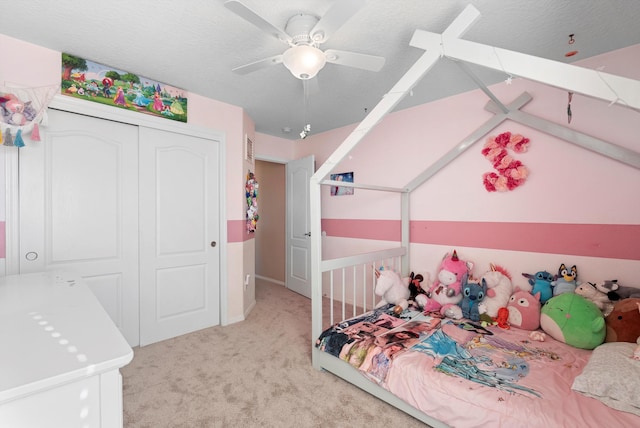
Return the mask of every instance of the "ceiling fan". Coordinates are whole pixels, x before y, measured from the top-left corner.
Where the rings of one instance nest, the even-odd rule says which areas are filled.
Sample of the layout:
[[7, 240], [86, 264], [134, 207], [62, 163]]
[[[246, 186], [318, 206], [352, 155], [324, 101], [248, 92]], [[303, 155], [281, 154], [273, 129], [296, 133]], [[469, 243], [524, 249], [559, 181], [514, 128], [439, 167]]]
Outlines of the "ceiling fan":
[[332, 49], [320, 50], [319, 46], [327, 41], [332, 34], [337, 30], [360, 9], [364, 6], [367, 0], [336, 0], [327, 12], [321, 17], [302, 13], [294, 15], [288, 20], [284, 29], [280, 29], [237, 0], [229, 0], [224, 3], [225, 7], [270, 35], [290, 46], [287, 50], [280, 54], [231, 69], [236, 73], [245, 74], [273, 65], [282, 63], [296, 78], [303, 80], [312, 79], [324, 66], [327, 62], [340, 65], [372, 71], [379, 71], [384, 64], [385, 58], [378, 56]]

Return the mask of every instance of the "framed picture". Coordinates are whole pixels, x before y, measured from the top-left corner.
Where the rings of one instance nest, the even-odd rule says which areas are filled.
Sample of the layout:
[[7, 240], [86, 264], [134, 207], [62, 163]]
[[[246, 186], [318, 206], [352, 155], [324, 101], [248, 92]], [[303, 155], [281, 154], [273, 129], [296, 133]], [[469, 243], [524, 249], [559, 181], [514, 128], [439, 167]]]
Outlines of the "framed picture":
[[120, 70], [68, 54], [62, 53], [61, 93], [64, 95], [123, 109], [182, 122], [187, 122], [187, 95], [186, 91], [167, 85], [133, 73]]
[[252, 140], [246, 135], [245, 136], [245, 160], [253, 164], [254, 162], [254, 144]]
[[[331, 196], [351, 195], [355, 194], [354, 193], [354, 187], [331, 186]], [[354, 178], [354, 172], [347, 172], [345, 173], [338, 173], [330, 175], [331, 180], [345, 182], [353, 183], [354, 181], [353, 176]]]

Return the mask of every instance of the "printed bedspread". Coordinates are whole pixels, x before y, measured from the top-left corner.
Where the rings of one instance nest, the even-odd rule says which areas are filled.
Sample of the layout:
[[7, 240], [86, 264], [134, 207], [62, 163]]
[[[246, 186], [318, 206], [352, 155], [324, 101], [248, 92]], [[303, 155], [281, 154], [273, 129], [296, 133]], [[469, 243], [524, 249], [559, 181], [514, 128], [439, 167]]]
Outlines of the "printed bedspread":
[[640, 416], [615, 410], [596, 400], [571, 389], [574, 378], [580, 374], [592, 352], [568, 346], [547, 336], [541, 341], [530, 339], [530, 332], [514, 328], [507, 330], [494, 326], [483, 327], [475, 323], [436, 318], [416, 312], [405, 314], [400, 319], [390, 314], [389, 308], [382, 308], [336, 324], [323, 332], [316, 342], [316, 347], [349, 363], [363, 375], [426, 414], [454, 427], [565, 427], [640, 426]]

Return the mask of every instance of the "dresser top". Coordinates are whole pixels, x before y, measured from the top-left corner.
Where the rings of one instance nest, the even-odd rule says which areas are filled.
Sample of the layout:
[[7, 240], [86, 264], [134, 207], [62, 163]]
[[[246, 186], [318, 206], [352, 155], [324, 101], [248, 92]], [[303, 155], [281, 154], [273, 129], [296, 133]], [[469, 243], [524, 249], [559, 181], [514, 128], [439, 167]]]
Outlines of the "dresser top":
[[133, 359], [133, 351], [85, 282], [79, 276], [66, 272], [52, 271], [48, 272], [8, 276], [0, 279], [0, 403], [76, 380], [122, 367]]

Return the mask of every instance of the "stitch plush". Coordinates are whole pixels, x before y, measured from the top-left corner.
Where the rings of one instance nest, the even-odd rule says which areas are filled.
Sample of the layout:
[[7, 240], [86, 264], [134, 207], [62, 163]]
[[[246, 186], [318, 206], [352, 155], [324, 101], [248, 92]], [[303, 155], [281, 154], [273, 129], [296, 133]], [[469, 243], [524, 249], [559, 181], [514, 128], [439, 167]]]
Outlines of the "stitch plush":
[[593, 349], [602, 343], [605, 339], [606, 329], [604, 317], [596, 305], [585, 298], [574, 293], [563, 293], [550, 299], [541, 308], [540, 324], [542, 329], [550, 336], [559, 341], [578, 348], [587, 349]]
[[480, 321], [479, 304], [485, 298], [487, 291], [487, 287], [486, 280], [482, 279], [480, 283], [469, 281], [468, 274], [464, 274], [462, 281], [462, 295], [461, 308], [463, 317], [467, 318], [473, 321]]
[[526, 273], [521, 274], [526, 278], [528, 278], [528, 282], [532, 287], [531, 294], [534, 295], [537, 293], [540, 293], [540, 301], [542, 305], [549, 299], [553, 296], [553, 291], [551, 283], [554, 279], [552, 274], [546, 271], [539, 271], [534, 275]]
[[538, 329], [540, 325], [540, 293], [538, 292], [535, 296], [526, 291], [518, 290], [510, 297], [507, 307], [509, 314], [508, 321], [510, 325], [524, 330], [528, 330], [532, 331]]
[[410, 292], [404, 280], [395, 272], [391, 270], [384, 270], [380, 271], [376, 271], [376, 275], [377, 279], [374, 291], [375, 295], [382, 297], [380, 301], [375, 307], [378, 308], [390, 304], [396, 305], [394, 308], [394, 313], [398, 314], [398, 315], [408, 308], [408, 300], [410, 296]]
[[503, 267], [497, 265], [491, 264], [489, 271], [482, 275], [481, 280], [486, 282], [487, 288], [486, 296], [479, 306], [480, 314], [486, 314], [492, 318], [496, 318], [499, 308], [506, 307], [510, 297], [513, 292], [513, 287], [510, 275]]
[[577, 276], [578, 274], [576, 265], [573, 265], [569, 271], [564, 264], [561, 264], [558, 270], [558, 274], [556, 275], [555, 280], [550, 283], [553, 287], [553, 295], [556, 296], [563, 293], [574, 293], [577, 285], [579, 285], [577, 281]]
[[605, 317], [610, 314], [614, 306], [614, 302], [611, 301], [605, 292], [600, 291], [595, 284], [588, 282], [580, 284], [575, 290], [575, 293], [584, 297], [593, 302], [603, 313]]

